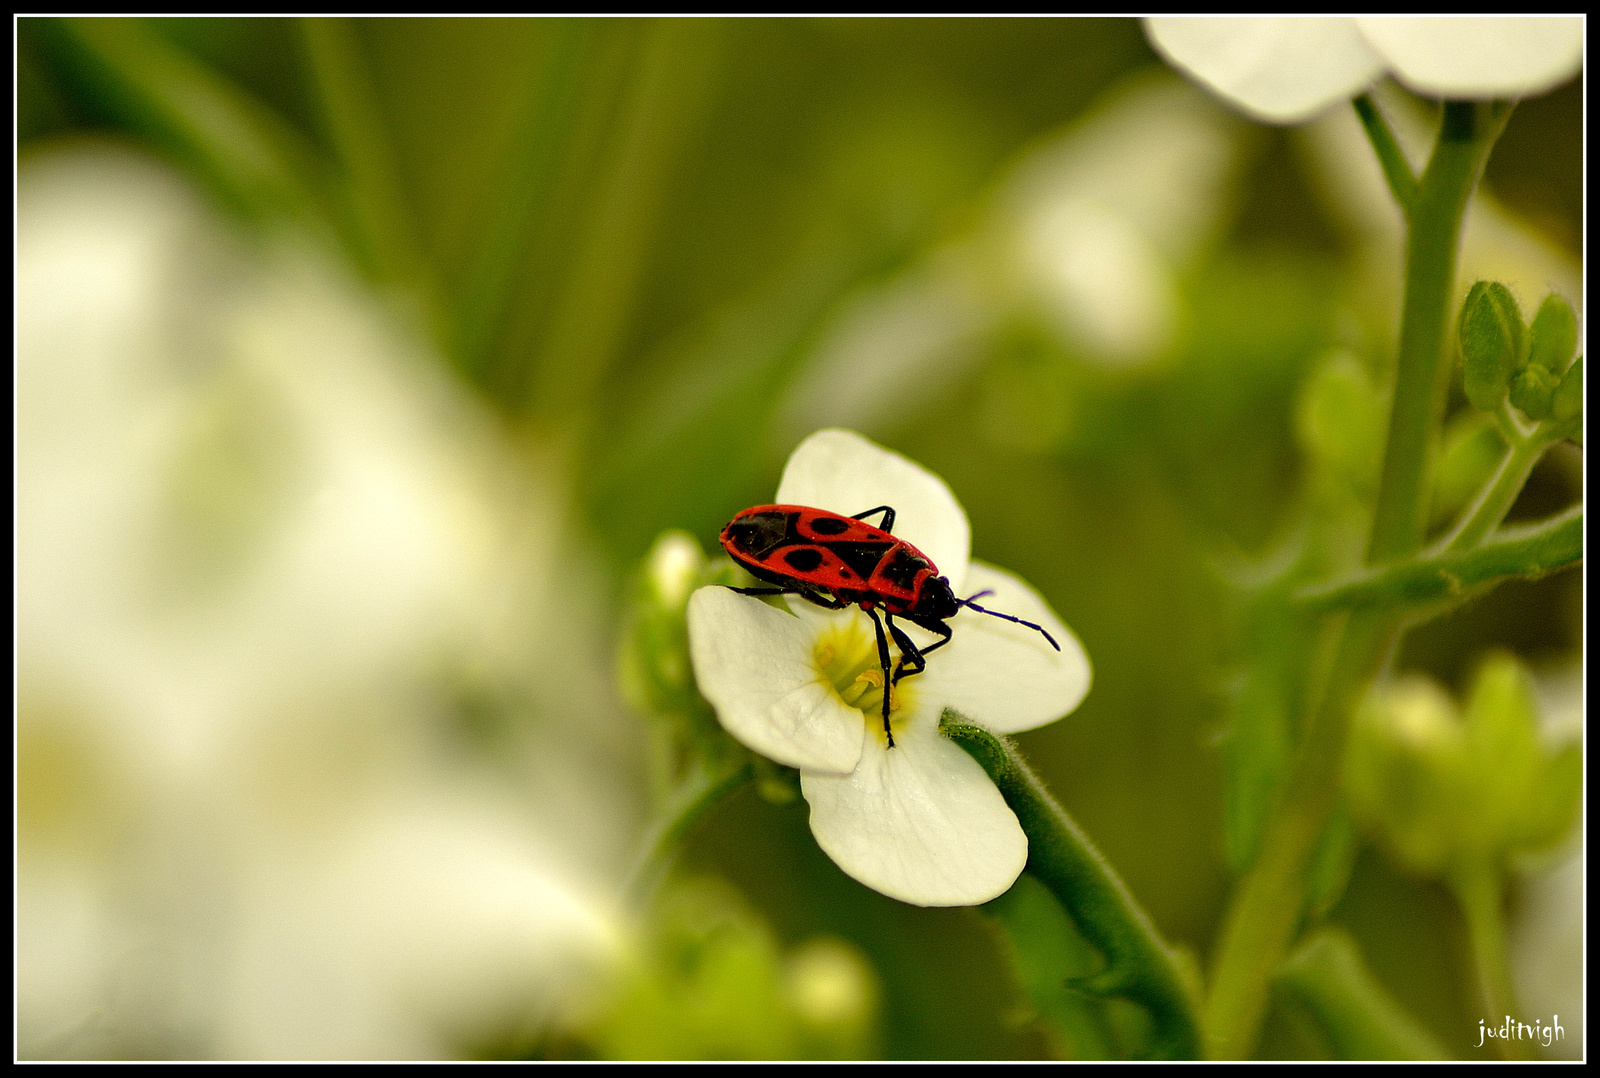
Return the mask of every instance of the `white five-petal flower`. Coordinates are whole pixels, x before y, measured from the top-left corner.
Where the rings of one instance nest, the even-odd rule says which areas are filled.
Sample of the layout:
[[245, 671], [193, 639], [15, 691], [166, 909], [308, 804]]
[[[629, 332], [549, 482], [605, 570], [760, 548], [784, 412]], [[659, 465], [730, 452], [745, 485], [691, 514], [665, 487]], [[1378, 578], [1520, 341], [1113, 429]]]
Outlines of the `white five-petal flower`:
[[1462, 99], [1516, 98], [1545, 92], [1575, 75], [1582, 61], [1583, 23], [1580, 17], [1158, 17], [1145, 20], [1150, 43], [1165, 59], [1256, 120], [1279, 124], [1300, 123], [1362, 92], [1387, 72], [1412, 91], [1426, 96]]
[[951, 621], [952, 640], [929, 656], [925, 672], [901, 680], [892, 697], [894, 745], [890, 748], [881, 720], [881, 674], [873, 625], [859, 608], [831, 612], [791, 596], [787, 611], [723, 587], [704, 587], [691, 598], [688, 611], [691, 654], [699, 686], [729, 733], [756, 752], [799, 770], [812, 830], [823, 850], [852, 877], [892, 897], [923, 906], [971, 905], [992, 899], [1007, 890], [1025, 865], [1028, 843], [1019, 823], [981, 767], [937, 729], [946, 708], [998, 734], [1044, 726], [1074, 709], [1090, 687], [1090, 666], [1080, 643], [1036, 592], [1013, 574], [969, 559], [970, 529], [965, 513], [942, 479], [848, 430], [823, 430], [803, 441], [788, 462], [775, 501], [850, 515], [884, 504], [896, 509], [895, 533], [930, 558], [961, 598], [989, 590], [984, 606], [1043, 625], [1061, 646], [1059, 653], [1033, 629], [964, 609]]

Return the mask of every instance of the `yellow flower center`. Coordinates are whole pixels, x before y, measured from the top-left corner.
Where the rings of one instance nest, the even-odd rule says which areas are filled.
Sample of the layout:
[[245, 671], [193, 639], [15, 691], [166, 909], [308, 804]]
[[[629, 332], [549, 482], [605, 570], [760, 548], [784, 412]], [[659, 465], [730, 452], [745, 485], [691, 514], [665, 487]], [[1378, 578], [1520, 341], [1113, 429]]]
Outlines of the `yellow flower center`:
[[[877, 649], [875, 632], [860, 617], [842, 620], [821, 634], [815, 643], [814, 656], [817, 670], [847, 706], [860, 710], [867, 727], [886, 743], [882, 711], [885, 680]], [[908, 680], [903, 680], [897, 685], [889, 686], [890, 720], [892, 727], [908, 712], [913, 696], [908, 693]], [[891, 665], [898, 660], [898, 652], [891, 647]]]

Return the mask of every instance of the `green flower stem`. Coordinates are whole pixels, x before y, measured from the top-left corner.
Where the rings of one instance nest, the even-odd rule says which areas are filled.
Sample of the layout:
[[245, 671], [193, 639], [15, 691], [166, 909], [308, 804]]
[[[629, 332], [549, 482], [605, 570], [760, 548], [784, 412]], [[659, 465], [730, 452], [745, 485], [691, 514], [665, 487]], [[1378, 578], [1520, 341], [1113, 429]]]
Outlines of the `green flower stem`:
[[1115, 871], [1073, 819], [1060, 807], [1009, 742], [946, 711], [939, 728], [984, 767], [1017, 817], [1030, 843], [1026, 870], [1048, 888], [1072, 918], [1082, 935], [1106, 957], [1106, 968], [1095, 974], [1070, 981], [1069, 986], [1093, 996], [1130, 998], [1148, 1009], [1154, 1028], [1153, 1054], [1158, 1058], [1196, 1058], [1200, 1050], [1194, 987], [1178, 955], [1163, 939]]
[[[1465, 915], [1484, 1020], [1495, 1025], [1507, 1014], [1515, 1021], [1520, 1015], [1515, 1005], [1508, 966], [1503, 914], [1504, 898], [1500, 874], [1495, 867], [1487, 865], [1473, 865], [1459, 868], [1450, 874], [1449, 881]], [[1503, 1059], [1534, 1059], [1527, 1042], [1514, 1039], [1496, 1039], [1495, 1047]]]
[[1465, 211], [1493, 144], [1509, 115], [1509, 105], [1445, 102], [1438, 141], [1409, 206], [1406, 274], [1396, 376], [1382, 475], [1368, 555], [1369, 562], [1379, 563], [1408, 555], [1420, 545], [1427, 507], [1425, 478], [1430, 446], [1441, 418], [1452, 367], [1445, 348], [1453, 305], [1458, 249]]
[[1249, 1058], [1254, 1049], [1269, 998], [1269, 986], [1299, 927], [1309, 888], [1312, 861], [1337, 800], [1349, 718], [1371, 678], [1376, 674], [1393, 640], [1398, 618], [1383, 608], [1351, 613], [1342, 632], [1320, 704], [1309, 716], [1285, 783], [1281, 802], [1264, 835], [1259, 856], [1233, 893], [1225, 919], [1205, 1013], [1206, 1051], [1211, 1059]]
[[1315, 933], [1278, 969], [1277, 988], [1308, 1010], [1342, 1060], [1440, 1060], [1452, 1058], [1433, 1036], [1415, 1022], [1371, 974], [1353, 940], [1342, 929], [1324, 928]]
[[1502, 521], [1522, 489], [1530, 472], [1547, 447], [1558, 439], [1544, 423], [1529, 435], [1509, 438], [1509, 446], [1494, 475], [1443, 545], [1451, 553], [1473, 549]]
[[1407, 214], [1416, 196], [1418, 182], [1399, 145], [1370, 94], [1363, 94], [1353, 100], [1353, 105], [1365, 129], [1377, 155], [1392, 195]]
[[[1270, 984], [1298, 929], [1305, 907], [1311, 860], [1337, 801], [1350, 714], [1388, 654], [1400, 621], [1394, 613], [1377, 606], [1348, 615], [1318, 702], [1308, 711], [1277, 814], [1268, 824], [1257, 859], [1234, 892], [1225, 920], [1205, 1015], [1206, 1051], [1214, 1059], [1247, 1058], [1253, 1053], [1266, 1010]], [[1464, 212], [1491, 148], [1509, 113], [1508, 105], [1445, 102], [1438, 141], [1407, 210], [1407, 262], [1396, 375], [1381, 482], [1368, 551], [1368, 563], [1381, 564], [1408, 557], [1420, 547], [1426, 514], [1426, 469], [1452, 371], [1444, 349], [1455, 290], [1456, 263]]]
[[1302, 591], [1295, 597], [1310, 613], [1330, 613], [1336, 610], [1381, 605], [1410, 610], [1444, 601], [1466, 599], [1472, 588], [1511, 577], [1536, 578], [1578, 563], [1583, 558], [1583, 506], [1577, 505], [1558, 515], [1528, 526], [1504, 528], [1471, 549], [1459, 551], [1442, 544], [1437, 553], [1358, 573], [1333, 583]]
[[719, 771], [703, 770], [696, 773], [683, 783], [677, 794], [648, 833], [624, 886], [624, 897], [630, 909], [638, 912], [646, 906], [671, 867], [682, 844], [698, 823], [717, 804], [751, 780], [755, 770], [747, 758], [743, 763], [729, 770]]

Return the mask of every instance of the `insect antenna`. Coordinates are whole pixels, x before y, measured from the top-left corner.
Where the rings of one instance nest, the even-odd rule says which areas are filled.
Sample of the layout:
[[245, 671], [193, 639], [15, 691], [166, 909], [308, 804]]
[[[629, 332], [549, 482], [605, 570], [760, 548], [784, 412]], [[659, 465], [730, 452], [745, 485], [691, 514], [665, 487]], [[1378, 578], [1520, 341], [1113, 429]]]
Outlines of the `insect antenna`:
[[1039, 625], [1014, 616], [988, 609], [977, 605], [973, 600], [988, 595], [993, 594], [992, 590], [986, 590], [976, 594], [969, 599], [957, 600], [958, 604], [983, 613], [1031, 628], [1041, 633], [1056, 651], [1061, 651], [1059, 645], [1049, 632]]

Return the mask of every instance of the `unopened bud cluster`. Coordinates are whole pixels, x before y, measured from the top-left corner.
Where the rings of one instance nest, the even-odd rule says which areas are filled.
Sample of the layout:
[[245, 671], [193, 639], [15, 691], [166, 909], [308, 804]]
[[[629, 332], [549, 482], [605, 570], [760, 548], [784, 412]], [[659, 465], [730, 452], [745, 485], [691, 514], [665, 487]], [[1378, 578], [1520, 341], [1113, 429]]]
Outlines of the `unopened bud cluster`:
[[1407, 868], [1421, 875], [1439, 877], [1474, 866], [1503, 867], [1518, 855], [1539, 851], [1562, 841], [1577, 819], [1582, 787], [1581, 751], [1579, 745], [1549, 746], [1541, 736], [1527, 676], [1515, 658], [1498, 654], [1482, 665], [1469, 695], [1464, 716], [1444, 689], [1424, 677], [1412, 677], [1373, 692], [1354, 727], [1347, 762], [1346, 788], [1353, 815]]
[[1458, 330], [1463, 366], [1463, 387], [1469, 400], [1479, 411], [1494, 412], [1506, 399], [1530, 420], [1564, 422], [1580, 415], [1582, 405], [1582, 360], [1572, 362], [1578, 341], [1577, 319], [1568, 301], [1553, 293], [1545, 298], [1530, 327], [1525, 324], [1516, 299], [1504, 284], [1481, 280], [1473, 286], [1462, 309]]

